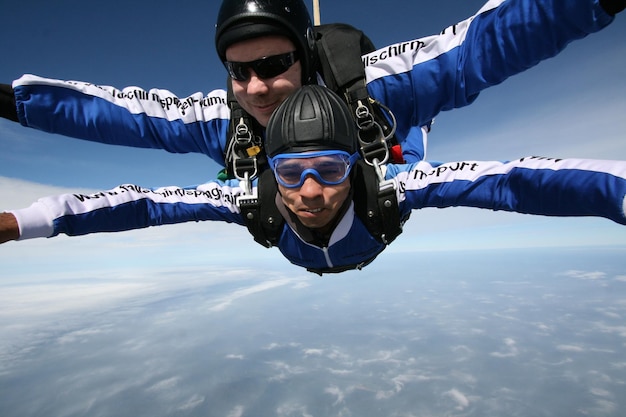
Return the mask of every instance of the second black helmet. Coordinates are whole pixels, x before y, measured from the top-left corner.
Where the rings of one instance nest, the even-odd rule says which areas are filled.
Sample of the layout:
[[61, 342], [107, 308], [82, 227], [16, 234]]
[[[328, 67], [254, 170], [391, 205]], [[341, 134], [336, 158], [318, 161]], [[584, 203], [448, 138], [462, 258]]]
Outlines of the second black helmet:
[[295, 45], [299, 53], [303, 74], [302, 80], [304, 84], [311, 83], [315, 73], [315, 44], [313, 28], [308, 9], [302, 0], [224, 0], [220, 8], [217, 20], [215, 42], [217, 51], [221, 60], [225, 61], [226, 48], [237, 42], [267, 35], [280, 35], [288, 37]]
[[266, 130], [265, 149], [268, 156], [273, 157], [282, 153], [296, 153], [325, 150], [336, 150], [345, 151], [352, 154], [358, 151], [358, 141], [356, 125], [348, 107], [336, 93], [325, 87], [314, 85], [308, 85], [300, 88], [290, 96], [275, 110], [270, 119]]

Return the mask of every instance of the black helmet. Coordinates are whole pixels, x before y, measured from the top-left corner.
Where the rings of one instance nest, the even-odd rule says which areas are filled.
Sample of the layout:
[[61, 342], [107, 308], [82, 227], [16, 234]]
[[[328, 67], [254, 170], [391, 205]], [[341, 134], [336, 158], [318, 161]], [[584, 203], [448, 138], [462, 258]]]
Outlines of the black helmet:
[[225, 55], [227, 47], [240, 41], [267, 35], [280, 35], [288, 37], [296, 45], [302, 65], [303, 77], [303, 84], [309, 84], [314, 74], [314, 48], [314, 35], [308, 9], [302, 0], [223, 0], [217, 19], [215, 41], [218, 54], [221, 60], [225, 61]]
[[358, 143], [356, 125], [347, 106], [336, 93], [325, 87], [314, 85], [308, 85], [300, 88], [290, 96], [274, 111], [267, 125], [265, 145], [266, 153], [270, 158], [282, 153], [296, 153], [320, 150], [341, 150], [352, 154], [358, 151]]

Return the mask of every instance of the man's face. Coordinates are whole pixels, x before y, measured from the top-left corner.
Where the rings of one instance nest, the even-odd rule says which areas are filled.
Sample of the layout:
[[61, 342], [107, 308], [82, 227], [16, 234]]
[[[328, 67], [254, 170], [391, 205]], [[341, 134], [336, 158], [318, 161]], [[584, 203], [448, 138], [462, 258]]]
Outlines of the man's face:
[[329, 232], [324, 228], [331, 225], [343, 206], [350, 193], [350, 179], [349, 177], [341, 183], [336, 185], [324, 185], [317, 181], [312, 175], [308, 175], [300, 188], [287, 188], [278, 183], [278, 188], [285, 206], [295, 214], [304, 226], [314, 229], [319, 229], [320, 233]]
[[[298, 61], [285, 72], [269, 79], [262, 79], [250, 68], [250, 78], [246, 81], [232, 80], [233, 92], [239, 104], [265, 128], [272, 113], [288, 96], [301, 86], [302, 73], [301, 62]], [[235, 43], [226, 49], [226, 60], [237, 62], [250, 62], [264, 57], [277, 55], [295, 51], [296, 47], [288, 38], [281, 36], [265, 36]]]

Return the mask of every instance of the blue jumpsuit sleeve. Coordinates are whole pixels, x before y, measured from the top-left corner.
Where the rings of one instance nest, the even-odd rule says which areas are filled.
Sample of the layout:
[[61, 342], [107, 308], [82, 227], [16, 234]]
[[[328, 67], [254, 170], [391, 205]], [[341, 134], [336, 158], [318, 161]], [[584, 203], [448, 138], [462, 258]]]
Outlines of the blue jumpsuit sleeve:
[[[398, 137], [401, 142], [408, 142], [407, 153], [419, 159], [424, 157], [424, 138], [420, 129], [441, 111], [464, 106], [472, 102], [480, 91], [557, 53], [569, 42], [601, 29], [613, 19], [593, 0], [491, 0], [472, 18], [446, 29], [441, 35], [395, 44], [363, 57], [371, 95], [390, 107], [398, 121]], [[196, 152], [205, 154], [222, 166], [229, 116], [224, 90], [217, 90], [205, 96], [199, 93], [186, 98], [179, 98], [165, 90], [144, 91], [134, 86], [119, 90], [112, 87], [45, 79], [28, 75], [13, 82], [19, 120], [25, 126], [92, 141], [136, 147], [155, 148], [177, 153]]]
[[196, 93], [186, 98], [179, 98], [169, 91], [154, 89], [147, 91], [137, 87], [128, 87], [121, 90], [108, 86], [101, 86], [82, 82], [48, 79], [31, 75], [25, 75], [13, 82], [19, 121], [22, 125], [53, 133], [97, 142], [143, 148], [154, 148], [176, 153], [202, 153], [223, 166], [223, 150], [225, 146], [230, 113], [226, 101], [225, 90], [215, 90], [205, 96], [200, 93]]
[[626, 161], [614, 161], [530, 157], [508, 162], [482, 161], [453, 162], [437, 165], [424, 162], [408, 165], [388, 165], [387, 178], [394, 180], [398, 186], [400, 210], [404, 214], [425, 207], [443, 207], [464, 206], [550, 216], [594, 216], [607, 218], [621, 224], [626, 224]]
[[236, 197], [242, 192], [237, 181], [214, 181], [192, 188], [168, 187], [153, 189], [128, 184], [119, 186], [111, 190], [88, 194], [66, 194], [42, 198], [26, 209], [10, 211], [17, 219], [20, 231], [20, 240], [38, 237], [50, 237], [62, 234], [73, 236], [101, 232], [113, 232], [144, 228], [146, 227], [195, 221], [222, 221], [244, 225], [240, 212], [236, 204]]
[[415, 128], [429, 123], [439, 112], [465, 106], [473, 102], [481, 91], [529, 68], [543, 60], [556, 55], [571, 42], [598, 31], [612, 22], [614, 18], [606, 13], [595, 0], [491, 0], [474, 16], [444, 30], [441, 34], [396, 44], [378, 50], [363, 57], [370, 94], [388, 106], [394, 113], [398, 122], [398, 133], [400, 142], [420, 133]]

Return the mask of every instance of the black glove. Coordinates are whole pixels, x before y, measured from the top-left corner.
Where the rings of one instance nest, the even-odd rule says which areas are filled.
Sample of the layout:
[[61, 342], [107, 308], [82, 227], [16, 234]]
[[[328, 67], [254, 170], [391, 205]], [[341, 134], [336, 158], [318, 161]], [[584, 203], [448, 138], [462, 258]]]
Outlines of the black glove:
[[620, 12], [626, 8], [626, 0], [599, 0], [599, 2], [602, 7], [607, 13], [611, 15], [615, 15]]
[[13, 121], [18, 122], [18, 118], [14, 93], [11, 85], [5, 84], [0, 84], [0, 117], [8, 119]]

